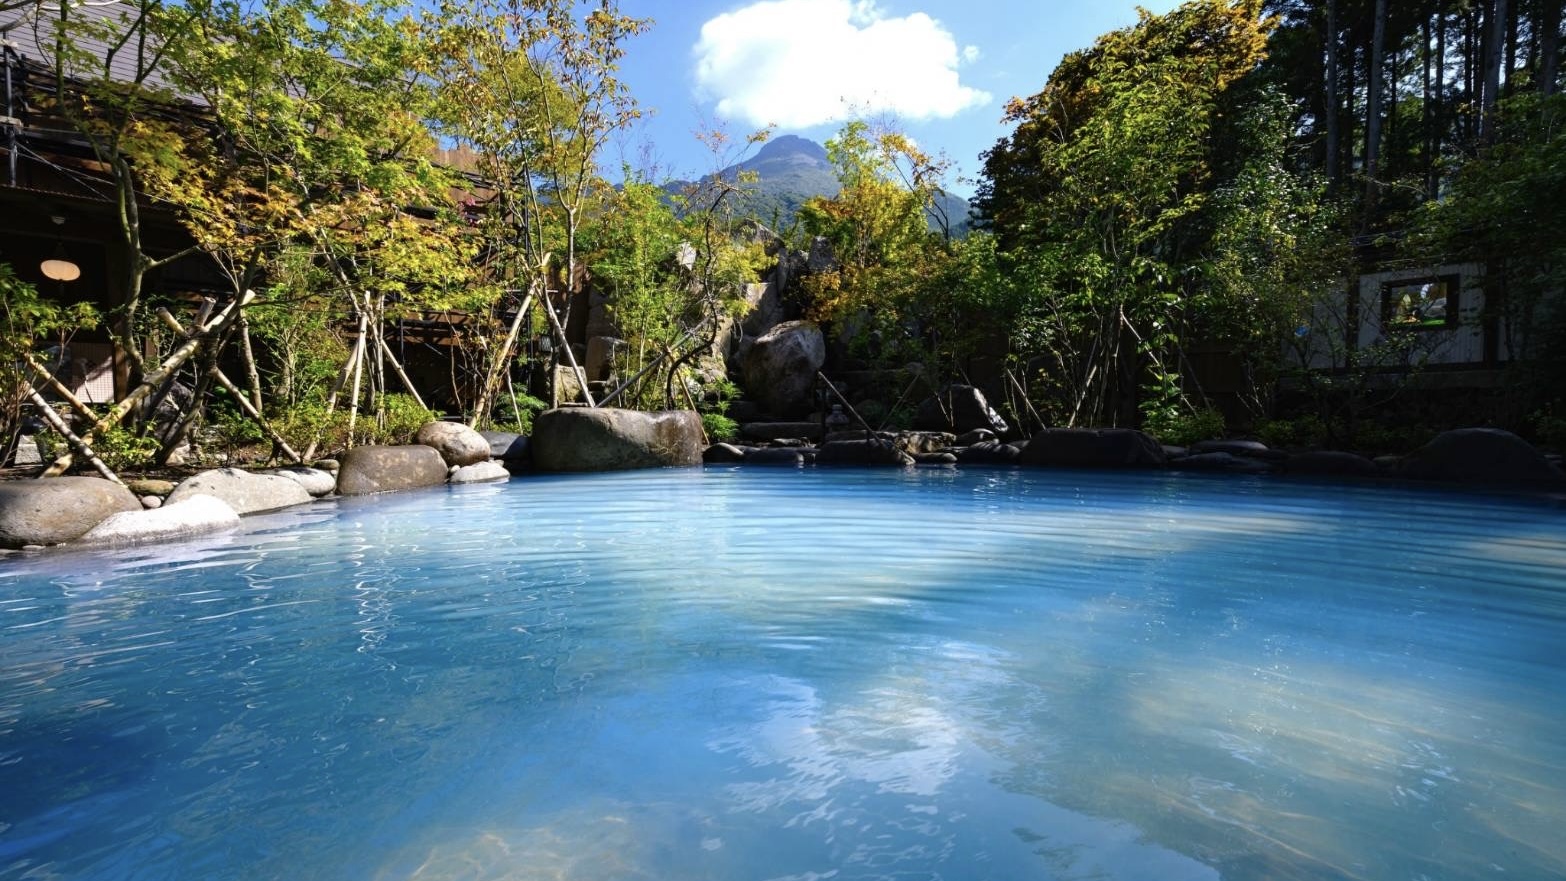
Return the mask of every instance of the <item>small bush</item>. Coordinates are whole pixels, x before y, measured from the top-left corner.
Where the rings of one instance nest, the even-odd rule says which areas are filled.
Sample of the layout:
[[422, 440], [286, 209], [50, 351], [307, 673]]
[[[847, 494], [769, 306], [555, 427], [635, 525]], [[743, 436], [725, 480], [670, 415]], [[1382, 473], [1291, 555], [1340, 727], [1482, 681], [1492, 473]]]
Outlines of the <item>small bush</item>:
[[1148, 414], [1143, 426], [1145, 431], [1163, 443], [1181, 446], [1188, 446], [1199, 441], [1220, 438], [1225, 435], [1226, 423], [1221, 412], [1210, 408], [1192, 412], [1161, 410]]
[[733, 419], [722, 413], [708, 412], [701, 415], [704, 430], [712, 442], [728, 441], [738, 437], [739, 424]]

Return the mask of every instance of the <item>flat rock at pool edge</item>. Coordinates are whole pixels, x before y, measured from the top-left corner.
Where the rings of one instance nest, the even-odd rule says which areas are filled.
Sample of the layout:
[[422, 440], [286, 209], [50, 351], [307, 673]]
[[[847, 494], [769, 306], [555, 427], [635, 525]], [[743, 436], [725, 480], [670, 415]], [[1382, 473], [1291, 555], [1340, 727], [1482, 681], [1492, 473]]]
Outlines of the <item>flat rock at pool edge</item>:
[[890, 443], [877, 440], [828, 441], [817, 449], [816, 464], [823, 465], [875, 465], [910, 466], [914, 464], [913, 458]]
[[791, 467], [796, 467], [804, 464], [805, 459], [802, 451], [797, 448], [782, 447], [754, 449], [744, 455], [744, 464], [749, 465]]
[[436, 449], [448, 466], [460, 467], [486, 461], [491, 457], [491, 444], [480, 433], [464, 424], [453, 422], [433, 421], [421, 426], [415, 437], [415, 442]]
[[1372, 476], [1378, 474], [1378, 469], [1374, 462], [1362, 456], [1349, 452], [1324, 450], [1300, 453], [1290, 456], [1285, 465], [1285, 469], [1289, 474], [1332, 476]]
[[233, 468], [224, 468], [202, 472], [179, 483], [164, 501], [168, 504], [173, 504], [197, 494], [203, 494], [220, 499], [240, 515], [267, 512], [310, 502], [313, 497], [299, 482], [273, 474], [259, 474]]
[[1146, 468], [1159, 467], [1165, 464], [1165, 455], [1162, 446], [1148, 434], [1132, 429], [1070, 429], [1056, 428], [1043, 430], [1033, 436], [1022, 450], [1019, 459], [1020, 464], [1051, 467], [1126, 468]]
[[0, 547], [19, 548], [30, 545], [54, 545], [74, 540], [106, 518], [117, 513], [143, 510], [138, 497], [124, 486], [97, 477], [59, 477], [37, 480], [0, 481]]
[[1423, 447], [1404, 457], [1397, 467], [1398, 475], [1407, 478], [1479, 483], [1556, 485], [1566, 481], [1566, 476], [1549, 462], [1541, 452], [1514, 434], [1497, 429], [1469, 428], [1443, 432]]
[[697, 412], [684, 410], [646, 412], [613, 408], [578, 408], [551, 409], [536, 417], [530, 442], [535, 469], [545, 472], [595, 472], [660, 467], [701, 465], [704, 446], [701, 420]]
[[171, 502], [152, 509], [114, 514], [80, 537], [76, 543], [121, 545], [178, 539], [233, 528], [240, 523], [240, 514], [219, 498], [194, 492], [175, 502]]
[[446, 463], [434, 448], [422, 445], [400, 446], [361, 446], [348, 451], [341, 459], [337, 482], [337, 493], [346, 496], [365, 495], [383, 492], [414, 489], [444, 484], [447, 480], [448, 470]]
[[296, 466], [272, 470], [267, 473], [295, 481], [313, 497], [321, 497], [332, 494], [336, 488], [336, 476], [325, 470], [303, 466]]
[[1021, 452], [1017, 446], [996, 441], [983, 441], [959, 450], [956, 455], [960, 463], [978, 465], [1012, 465], [1017, 463]]
[[733, 464], [743, 462], [746, 457], [746, 451], [736, 446], [726, 443], [714, 443], [703, 452], [703, 461], [708, 464]]
[[492, 482], [508, 480], [511, 476], [510, 471], [502, 463], [494, 461], [486, 461], [471, 465], [459, 467], [450, 475], [448, 482], [456, 485]]

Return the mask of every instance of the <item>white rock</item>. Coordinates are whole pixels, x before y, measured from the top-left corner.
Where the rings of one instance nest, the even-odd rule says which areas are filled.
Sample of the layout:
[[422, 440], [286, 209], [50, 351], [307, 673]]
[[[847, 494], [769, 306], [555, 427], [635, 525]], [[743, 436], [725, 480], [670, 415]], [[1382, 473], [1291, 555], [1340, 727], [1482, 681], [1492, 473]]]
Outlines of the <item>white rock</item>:
[[510, 473], [501, 463], [493, 461], [487, 461], [457, 468], [448, 480], [453, 484], [466, 484], [497, 481], [509, 479]]
[[240, 518], [233, 508], [219, 498], [197, 493], [155, 509], [124, 512], [111, 515], [78, 539], [78, 543], [123, 545], [173, 539], [213, 532], [237, 526]]
[[297, 481], [273, 474], [258, 474], [232, 468], [226, 468], [203, 472], [181, 482], [167, 498], [166, 503], [178, 502], [195, 494], [210, 495], [222, 500], [241, 515], [265, 512], [311, 502], [311, 494]]
[[326, 470], [302, 466], [295, 466], [274, 470], [267, 473], [289, 479], [299, 484], [313, 497], [320, 497], [332, 494], [336, 488], [336, 476]]

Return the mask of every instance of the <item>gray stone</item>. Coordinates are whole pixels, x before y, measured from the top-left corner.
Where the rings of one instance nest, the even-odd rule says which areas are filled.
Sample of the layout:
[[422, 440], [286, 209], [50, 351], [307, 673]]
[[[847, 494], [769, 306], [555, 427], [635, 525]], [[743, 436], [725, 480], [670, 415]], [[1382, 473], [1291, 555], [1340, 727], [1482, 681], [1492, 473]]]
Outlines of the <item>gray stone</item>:
[[995, 441], [985, 441], [966, 447], [957, 453], [958, 461], [963, 464], [986, 465], [1010, 465], [1016, 463], [1020, 455], [1020, 451], [1015, 445], [1002, 443]]
[[926, 399], [919, 405], [913, 425], [918, 429], [964, 433], [977, 429], [984, 429], [1003, 436], [1009, 429], [1008, 424], [988, 403], [982, 391], [974, 386], [958, 384], [948, 386], [937, 395]]
[[1485, 428], [1469, 428], [1443, 432], [1423, 447], [1405, 457], [1398, 466], [1398, 475], [1409, 478], [1462, 482], [1525, 485], [1530, 484], [1555, 486], [1566, 480], [1561, 471], [1548, 462], [1544, 454], [1514, 434], [1502, 430]]
[[322, 497], [332, 494], [336, 488], [336, 475], [324, 470], [302, 466], [294, 466], [274, 470], [269, 473], [292, 480], [300, 485], [313, 497]]
[[146, 509], [155, 509], [163, 506], [163, 497], [155, 495], [147, 495], [141, 497], [142, 507]]
[[17, 447], [13, 456], [12, 464], [19, 467], [43, 464], [41, 451], [33, 436], [23, 435], [19, 437]]
[[339, 471], [340, 467], [338, 460], [330, 458], [316, 460], [312, 465], [312, 467], [322, 470], [335, 473]]
[[593, 336], [588, 338], [585, 362], [582, 366], [589, 382], [606, 381], [613, 372], [615, 359], [618, 353], [626, 347], [625, 341], [611, 336]]
[[448, 475], [447, 467], [437, 450], [423, 445], [401, 446], [360, 446], [348, 451], [342, 458], [337, 483], [337, 491], [344, 496], [364, 495], [382, 492], [406, 490], [444, 484]]
[[562, 404], [573, 403], [586, 403], [585, 390], [586, 385], [585, 372], [580, 367], [574, 372], [569, 365], [563, 364], [554, 368], [554, 376], [557, 400]]
[[817, 449], [816, 463], [823, 465], [885, 465], [906, 466], [914, 464], [913, 458], [896, 448], [894, 444], [878, 440], [851, 440], [825, 443]]
[[490, 457], [507, 462], [527, 461], [530, 455], [527, 437], [516, 433], [495, 431], [488, 431], [479, 433], [489, 443]]
[[196, 494], [204, 494], [220, 499], [240, 515], [270, 511], [310, 502], [313, 497], [297, 481], [271, 474], [258, 474], [234, 468], [224, 468], [202, 472], [181, 482], [167, 497], [166, 502], [170, 505]]
[[997, 436], [992, 430], [980, 428], [969, 431], [954, 438], [953, 446], [966, 447], [985, 442], [992, 442], [998, 440]]
[[222, 499], [200, 493], [193, 493], [155, 509], [118, 513], [109, 517], [82, 536], [77, 543], [93, 544], [126, 545], [183, 538], [232, 528], [238, 525], [240, 518], [238, 513]]
[[1264, 444], [1258, 441], [1241, 439], [1211, 439], [1197, 442], [1189, 447], [1188, 452], [1194, 455], [1221, 452], [1238, 456], [1264, 454], [1269, 452], [1269, 448]]
[[806, 262], [806, 271], [810, 274], [818, 274], [830, 271], [838, 267], [837, 259], [830, 242], [823, 236], [817, 236], [812, 239]]
[[1145, 433], [1130, 429], [1070, 429], [1056, 428], [1042, 430], [1031, 438], [1019, 457], [1021, 464], [1050, 467], [1091, 467], [1098, 468], [1162, 466], [1166, 460], [1161, 444]]
[[795, 467], [802, 465], [805, 460], [801, 449], [789, 447], [752, 450], [744, 456], [744, 464], [749, 465]]
[[820, 439], [824, 433], [820, 422], [758, 422], [742, 424], [740, 432], [743, 439], [755, 441], [774, 441], [791, 438]]
[[1185, 457], [1190, 454], [1190, 450], [1186, 447], [1174, 445], [1163, 444], [1162, 447], [1166, 460], [1171, 461]]
[[960, 461], [955, 453], [947, 452], [930, 452], [932, 453], [915, 454], [913, 458], [918, 465], [947, 466], [955, 465]]
[[816, 324], [806, 321], [792, 321], [779, 324], [754, 341], [743, 357], [743, 376], [747, 390], [774, 417], [787, 417], [809, 412], [814, 405], [813, 394], [817, 373], [826, 362], [826, 349], [824, 337]]
[[743, 462], [746, 457], [746, 452], [739, 447], [725, 443], [714, 443], [703, 452], [703, 461], [708, 464], [731, 464]]
[[1348, 476], [1370, 476], [1379, 473], [1375, 463], [1364, 457], [1353, 453], [1338, 451], [1310, 451], [1291, 456], [1285, 463], [1285, 469], [1289, 474]]
[[96, 477], [60, 477], [38, 480], [0, 481], [0, 547], [19, 548], [29, 545], [54, 545], [74, 540], [107, 517], [116, 513], [141, 510], [142, 506], [136, 495], [122, 485]]
[[502, 463], [493, 461], [486, 461], [456, 468], [455, 472], [450, 475], [448, 482], [452, 484], [469, 484], [508, 480], [511, 474]]
[[784, 320], [786, 315], [780, 294], [780, 286], [772, 283], [757, 283], [745, 285], [744, 298], [750, 308], [745, 314], [741, 326], [746, 336], [759, 338]]
[[143, 496], [147, 495], [166, 496], [174, 490], [175, 483], [168, 480], [152, 478], [138, 478], [125, 481], [127, 488], [134, 494]]
[[448, 466], [463, 466], [485, 461], [490, 458], [490, 443], [475, 430], [461, 423], [440, 421], [433, 421], [421, 426], [415, 437], [415, 443], [435, 448]]
[[758, 421], [765, 415], [759, 405], [749, 400], [737, 400], [729, 402], [727, 415], [739, 423]]
[[548, 472], [602, 471], [673, 466], [694, 466], [702, 463], [703, 437], [700, 417], [692, 410], [646, 412], [611, 408], [563, 408], [544, 412], [535, 419], [531, 443], [534, 465], [538, 470]]
[[941, 452], [955, 446], [956, 436], [948, 432], [930, 431], [906, 431], [896, 434], [894, 442], [899, 449], [917, 458], [921, 455]]

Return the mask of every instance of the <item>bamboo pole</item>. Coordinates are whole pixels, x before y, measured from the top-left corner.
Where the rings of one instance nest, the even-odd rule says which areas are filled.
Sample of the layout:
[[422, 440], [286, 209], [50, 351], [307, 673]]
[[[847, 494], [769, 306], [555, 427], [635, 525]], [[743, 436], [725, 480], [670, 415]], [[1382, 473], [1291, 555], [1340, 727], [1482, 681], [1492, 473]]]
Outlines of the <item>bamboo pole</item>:
[[264, 406], [259, 372], [254, 354], [247, 318], [242, 314], [239, 319], [239, 329], [242, 355], [250, 389], [250, 402], [256, 411], [261, 411]]
[[[84, 440], [89, 442], [93, 436], [119, 423], [195, 353], [203, 342], [227, 327], [236, 317], [257, 295], [248, 289], [244, 294], [226, 307], [208, 324], [198, 326], [201, 330], [184, 342], [154, 370], [144, 375], [142, 383], [83, 434]], [[73, 465], [73, 456], [67, 453], [56, 460], [41, 477], [55, 477], [63, 474]]]
[[549, 300], [547, 294], [541, 299], [547, 317], [558, 339], [558, 343], [564, 354], [568, 365], [580, 382], [583, 396], [591, 409], [599, 406], [594, 400], [590, 391], [587, 386], [585, 374], [577, 363], [567, 337]]
[[123, 486], [123, 481], [101, 460], [84, 439], [75, 434], [54, 409], [29, 382], [23, 381], [22, 390], [38, 409], [42, 418], [97, 470], [106, 479]]
[[391, 366], [395, 374], [403, 384], [408, 393], [412, 396], [421, 408], [428, 409], [427, 405], [407, 375], [403, 367], [397, 359], [383, 336], [378, 342], [384, 357]]
[[68, 388], [55, 377], [30, 351], [24, 354], [28, 363], [39, 375], [51, 389], [70, 405], [72, 409], [85, 418], [96, 420], [98, 416]]
[[500, 381], [503, 376], [509, 383], [510, 376], [507, 362], [520, 334], [520, 330], [534, 297], [534, 292], [531, 288], [524, 298], [510, 326], [497, 356], [491, 364], [485, 384], [468, 425], [472, 428], [477, 428], [480, 421], [486, 418], [494, 397], [498, 394]]
[[1041, 429], [1047, 429], [1048, 425], [1042, 417], [1034, 407], [1029, 398], [1026, 391], [1008, 367], [1005, 372], [1022, 399], [1027, 409], [1033, 416], [1038, 423]]
[[362, 381], [364, 372], [364, 361], [367, 354], [365, 350], [367, 346], [361, 345], [356, 347], [355, 351], [358, 356], [355, 361], [352, 383], [352, 392], [349, 403], [349, 417], [347, 435], [347, 446], [350, 450], [354, 445], [354, 434], [358, 414]]
[[[358, 360], [367, 330], [368, 317], [364, 311], [359, 311], [358, 333], [353, 350], [334, 383], [327, 402], [325, 411], [328, 416], [335, 411], [340, 394], [349, 379]], [[313, 459], [322, 437], [319, 432], [303, 453], [304, 460]], [[324, 424], [320, 432], [326, 431]], [[357, 299], [355, 298], [355, 306], [357, 309]]]
[[[220, 368], [213, 367], [213, 377], [217, 382], [234, 396], [240, 408], [260, 426], [277, 446], [296, 463], [302, 464], [304, 460], [300, 454], [292, 448], [237, 386]], [[158, 316], [165, 324], [178, 333], [185, 333], [184, 327], [163, 307], [157, 310]]]

